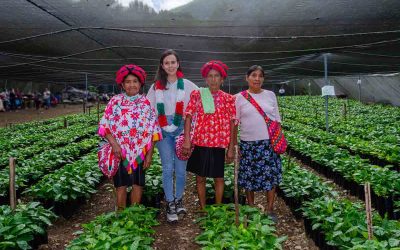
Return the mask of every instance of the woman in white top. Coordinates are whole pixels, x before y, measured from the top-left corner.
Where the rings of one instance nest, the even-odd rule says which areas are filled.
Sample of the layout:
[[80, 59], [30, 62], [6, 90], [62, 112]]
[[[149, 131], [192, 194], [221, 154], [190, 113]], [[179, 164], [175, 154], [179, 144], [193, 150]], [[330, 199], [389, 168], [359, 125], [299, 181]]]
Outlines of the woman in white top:
[[[167, 50], [162, 54], [158, 68], [155, 84], [152, 85], [147, 95], [151, 104], [155, 109], [158, 117], [158, 121], [162, 130], [163, 139], [156, 144], [159, 151], [163, 170], [163, 185], [165, 196], [167, 203], [167, 221], [174, 222], [178, 220], [178, 214], [186, 213], [186, 209], [183, 207], [182, 198], [185, 186], [186, 176], [186, 162], [177, 158], [176, 151], [176, 139], [183, 131], [183, 114], [189, 101], [191, 92], [199, 88], [194, 83], [184, 78], [179, 58], [176, 52], [172, 50]], [[176, 182], [174, 186], [174, 178]]]
[[[247, 198], [249, 205], [254, 205], [254, 191], [261, 191], [266, 192], [267, 200], [267, 212], [276, 222], [276, 216], [273, 212], [273, 206], [275, 195], [275, 188], [281, 182], [282, 174], [281, 159], [273, 150], [270, 146], [270, 142], [266, 123], [263, 117], [249, 100], [240, 93], [236, 95], [236, 106], [237, 118], [240, 123], [240, 152], [241, 156], [240, 163], [238, 181], [239, 185], [245, 189]], [[278, 109], [277, 99], [273, 92], [261, 88], [264, 80], [264, 71], [261, 66], [255, 65], [247, 70], [246, 80], [249, 86], [247, 92], [259, 105], [268, 116], [272, 120], [280, 122], [281, 120]]]

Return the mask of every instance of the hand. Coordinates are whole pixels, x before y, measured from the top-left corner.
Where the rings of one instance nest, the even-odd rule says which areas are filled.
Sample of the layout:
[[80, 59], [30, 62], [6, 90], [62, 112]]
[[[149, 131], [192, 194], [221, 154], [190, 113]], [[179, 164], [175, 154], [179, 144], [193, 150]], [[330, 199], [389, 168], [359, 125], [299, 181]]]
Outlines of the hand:
[[182, 153], [187, 156], [188, 155], [191, 153], [191, 143], [192, 142], [188, 141], [185, 140], [182, 146]]
[[235, 157], [234, 147], [233, 146], [229, 146], [227, 151], [226, 154], [226, 163], [228, 163], [228, 164], [233, 162]]
[[151, 165], [152, 160], [152, 156], [149, 152], [148, 155], [147, 153], [144, 161], [143, 166], [143, 168], [144, 170], [150, 167]]
[[122, 150], [118, 143], [112, 143], [111, 146], [115, 157], [116, 157], [120, 159], [122, 158]]

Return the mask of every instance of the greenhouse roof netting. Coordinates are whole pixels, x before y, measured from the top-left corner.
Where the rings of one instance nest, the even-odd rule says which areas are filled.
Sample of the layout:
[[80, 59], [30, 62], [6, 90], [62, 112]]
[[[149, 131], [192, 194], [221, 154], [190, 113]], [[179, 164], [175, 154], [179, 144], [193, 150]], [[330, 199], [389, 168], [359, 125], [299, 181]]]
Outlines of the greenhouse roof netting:
[[252, 0], [248, 1], [234, 0], [194, 0], [182, 6], [166, 11], [157, 11], [137, 0], [124, 7], [115, 0], [2, 0], [0, 7], [0, 79], [9, 79], [27, 81], [72, 83], [85, 81], [85, 73], [92, 83], [112, 82], [116, 71], [122, 64], [133, 63], [143, 66], [149, 74], [149, 79], [153, 79], [161, 52], [168, 48], [174, 49], [180, 54], [185, 74], [190, 79], [200, 79], [200, 66], [209, 59], [223, 60], [230, 68], [230, 82], [234, 85], [242, 84], [244, 73], [248, 67], [254, 64], [262, 65], [266, 69], [268, 81], [277, 83], [293, 79], [314, 78], [324, 76], [323, 54], [328, 53], [329, 75], [340, 76], [374, 74], [386, 74], [399, 72], [400, 62], [400, 1], [396, 0], [333, 0], [329, 1], [311, 0]]

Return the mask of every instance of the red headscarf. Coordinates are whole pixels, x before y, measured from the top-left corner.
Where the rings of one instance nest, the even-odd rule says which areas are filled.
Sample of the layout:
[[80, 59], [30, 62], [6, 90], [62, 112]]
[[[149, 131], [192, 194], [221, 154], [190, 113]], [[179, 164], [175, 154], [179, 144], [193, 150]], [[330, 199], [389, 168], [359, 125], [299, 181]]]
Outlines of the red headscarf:
[[116, 83], [119, 85], [121, 85], [124, 80], [125, 77], [130, 74], [135, 75], [139, 80], [142, 86], [145, 84], [146, 76], [147, 76], [145, 71], [140, 67], [136, 65], [132, 64], [128, 64], [130, 65], [125, 65], [123, 66], [117, 71], [116, 76]]
[[213, 69], [219, 72], [224, 79], [227, 77], [227, 72], [228, 68], [227, 65], [220, 61], [216, 60], [212, 60], [204, 64], [201, 69], [201, 73], [203, 78], [206, 78], [210, 70]]

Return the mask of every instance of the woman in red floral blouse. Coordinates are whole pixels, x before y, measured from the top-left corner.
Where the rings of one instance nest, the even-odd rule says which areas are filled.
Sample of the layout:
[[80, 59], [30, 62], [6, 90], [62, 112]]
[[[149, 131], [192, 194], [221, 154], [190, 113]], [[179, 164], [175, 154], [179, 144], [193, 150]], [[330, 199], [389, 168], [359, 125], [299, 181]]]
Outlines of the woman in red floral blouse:
[[[187, 170], [197, 175], [196, 178], [197, 190], [200, 202], [201, 209], [204, 209], [206, 201], [206, 177], [210, 177], [214, 178], [215, 186], [215, 202], [218, 204], [222, 202], [224, 187], [224, 167], [225, 161], [232, 162], [234, 155], [234, 143], [235, 143], [233, 130], [235, 125], [235, 98], [231, 95], [222, 91], [220, 88], [224, 80], [227, 76], [228, 67], [223, 63], [219, 61], [210, 61], [203, 66], [201, 70], [202, 76], [207, 83], [208, 88], [203, 88], [192, 92], [189, 103], [186, 109], [185, 130], [184, 128], [185, 138], [183, 146], [183, 154], [189, 154], [192, 143], [194, 145], [194, 149], [188, 161]], [[192, 140], [190, 140], [190, 132], [192, 128], [192, 117], [194, 120], [194, 128]]]

